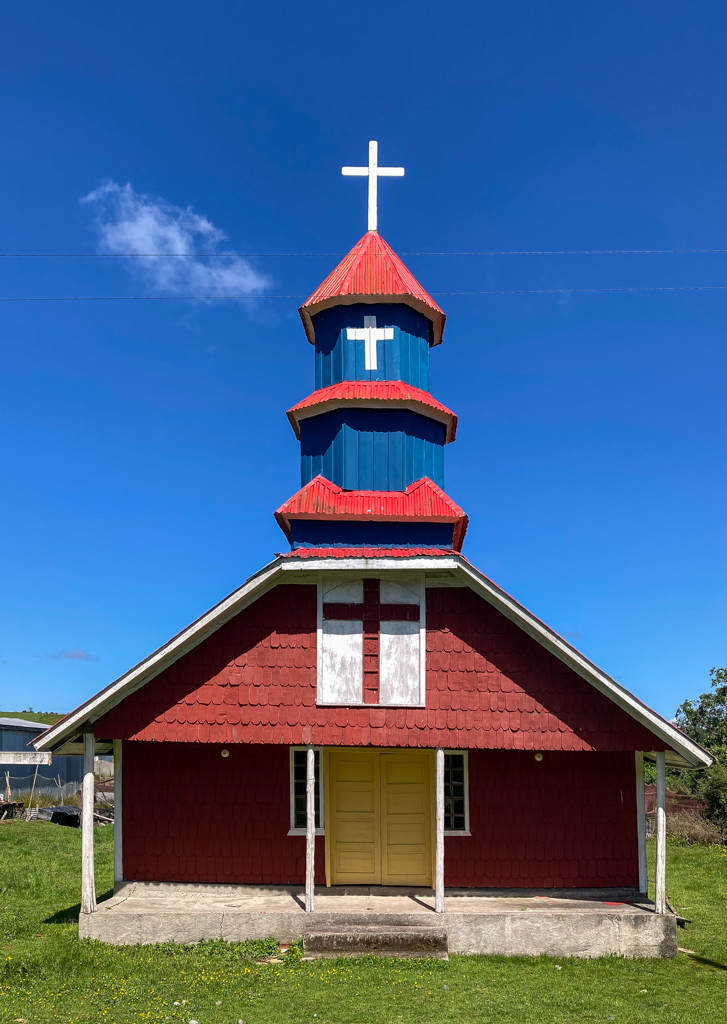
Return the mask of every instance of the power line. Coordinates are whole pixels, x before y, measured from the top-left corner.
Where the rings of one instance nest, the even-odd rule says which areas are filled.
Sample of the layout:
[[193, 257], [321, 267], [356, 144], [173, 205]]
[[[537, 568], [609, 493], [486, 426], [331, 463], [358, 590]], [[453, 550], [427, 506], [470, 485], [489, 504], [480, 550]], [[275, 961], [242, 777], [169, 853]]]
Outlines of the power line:
[[[145, 259], [160, 258], [165, 259], [232, 258], [340, 258], [348, 254], [343, 252], [233, 252], [220, 253], [211, 252], [199, 253], [0, 253], [0, 259]], [[543, 256], [566, 255], [650, 255], [673, 254], [727, 254], [727, 248], [710, 248], [694, 249], [678, 248], [674, 249], [627, 249], [605, 250], [499, 250], [477, 251], [402, 251], [397, 255], [409, 257], [454, 256], [461, 257], [494, 256]], [[387, 257], [387, 253], [373, 253], [368, 256]]]
[[[0, 302], [110, 302], [114, 301], [129, 302], [214, 301], [226, 301], [275, 299], [296, 300], [307, 297], [303, 294], [232, 294], [228, 295], [129, 296], [0, 296]], [[481, 296], [603, 293], [664, 292], [704, 291], [727, 290], [727, 285], [692, 285], [688, 286], [656, 286], [520, 289], [508, 289], [473, 291], [449, 291], [431, 292], [435, 296]]]
[[713, 285], [703, 286], [694, 285], [690, 286], [652, 286], [618, 287], [567, 288], [545, 289], [517, 289], [503, 290], [432, 292], [431, 295], [464, 296], [513, 295], [575, 293], [639, 292], [665, 292], [698, 291], [727, 290], [727, 285]]

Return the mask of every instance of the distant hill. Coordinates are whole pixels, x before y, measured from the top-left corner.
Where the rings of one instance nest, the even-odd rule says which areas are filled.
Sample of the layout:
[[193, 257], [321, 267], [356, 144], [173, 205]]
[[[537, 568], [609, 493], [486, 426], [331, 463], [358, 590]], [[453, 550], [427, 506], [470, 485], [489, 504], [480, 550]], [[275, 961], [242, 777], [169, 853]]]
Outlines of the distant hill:
[[37, 712], [31, 709], [24, 711], [13, 712], [5, 711], [0, 711], [0, 717], [22, 719], [47, 725], [53, 724], [65, 716], [65, 714], [48, 712]]

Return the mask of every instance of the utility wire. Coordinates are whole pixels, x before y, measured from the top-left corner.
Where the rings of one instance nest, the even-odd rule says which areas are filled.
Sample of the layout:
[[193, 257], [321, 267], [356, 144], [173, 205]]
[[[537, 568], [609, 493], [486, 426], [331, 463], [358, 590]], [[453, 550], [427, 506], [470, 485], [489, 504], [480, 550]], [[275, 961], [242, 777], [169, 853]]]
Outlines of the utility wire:
[[[201, 253], [27, 253], [0, 253], [0, 259], [50, 259], [54, 258], [71, 259], [142, 259], [160, 258], [164, 259], [229, 258], [339, 258], [348, 254], [343, 252], [233, 252], [220, 253], [213, 252]], [[570, 255], [645, 255], [668, 254], [727, 254], [727, 248], [705, 248], [701, 249], [627, 249], [605, 250], [521, 250], [401, 252], [397, 255], [410, 257], [453, 256], [465, 257], [486, 256], [537, 256]], [[387, 253], [374, 253], [369, 255], [385, 257]]]
[[[22, 297], [12, 296], [0, 297], [0, 302], [74, 302], [78, 301], [101, 302], [121, 301], [126, 302], [213, 301], [284, 299], [289, 300], [306, 298], [305, 294], [232, 294], [226, 295], [129, 296], [32, 296]], [[604, 293], [710, 291], [727, 290], [727, 285], [693, 285], [689, 286], [654, 286], [524, 289], [431, 292], [436, 296], [476, 296]]]

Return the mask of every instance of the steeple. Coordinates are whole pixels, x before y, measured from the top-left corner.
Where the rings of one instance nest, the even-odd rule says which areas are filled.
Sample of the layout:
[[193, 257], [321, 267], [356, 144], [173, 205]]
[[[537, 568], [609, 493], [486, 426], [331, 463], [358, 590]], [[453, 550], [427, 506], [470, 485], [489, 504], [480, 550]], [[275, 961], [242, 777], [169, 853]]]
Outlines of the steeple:
[[[315, 350], [315, 391], [287, 411], [301, 448], [301, 490], [276, 511], [276, 518], [294, 548], [431, 548], [460, 550], [468, 522], [464, 513], [444, 492], [444, 446], [455, 439], [457, 416], [430, 395], [430, 349], [441, 343], [446, 316], [376, 230], [369, 230], [299, 309], [304, 329]], [[368, 218], [371, 226], [371, 191]]]

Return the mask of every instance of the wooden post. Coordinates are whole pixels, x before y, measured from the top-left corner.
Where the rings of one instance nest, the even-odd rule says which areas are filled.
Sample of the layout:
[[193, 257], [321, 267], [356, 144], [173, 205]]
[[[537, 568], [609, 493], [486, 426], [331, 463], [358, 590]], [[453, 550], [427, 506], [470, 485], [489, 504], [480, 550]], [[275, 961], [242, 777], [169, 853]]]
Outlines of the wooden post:
[[34, 776], [29, 801], [28, 810], [32, 809], [32, 802], [37, 779], [39, 765], [36, 764]]
[[655, 908], [657, 914], [666, 914], [665, 874], [666, 864], [666, 796], [665, 773], [665, 752], [659, 752], [656, 756], [656, 859], [655, 882]]
[[436, 846], [435, 851], [435, 913], [444, 913], [444, 750], [437, 747], [436, 752], [435, 793]]
[[637, 835], [638, 839], [638, 862], [639, 892], [643, 894], [648, 894], [648, 880], [646, 846], [646, 828], [645, 805], [644, 776], [644, 753], [638, 750], [635, 754]]
[[305, 900], [305, 912], [312, 912], [314, 908], [315, 843], [315, 753], [313, 745], [308, 745], [306, 759], [306, 877]]
[[95, 796], [94, 789], [94, 764], [95, 740], [93, 731], [84, 732], [84, 770], [82, 786], [82, 880], [81, 913], [89, 914], [94, 912], [96, 908], [94, 865], [93, 817]]
[[114, 883], [123, 882], [123, 845], [122, 790], [122, 740], [113, 740], [114, 787]]

